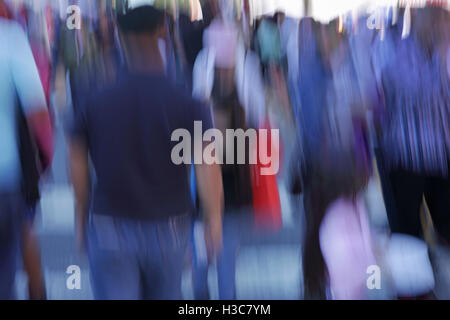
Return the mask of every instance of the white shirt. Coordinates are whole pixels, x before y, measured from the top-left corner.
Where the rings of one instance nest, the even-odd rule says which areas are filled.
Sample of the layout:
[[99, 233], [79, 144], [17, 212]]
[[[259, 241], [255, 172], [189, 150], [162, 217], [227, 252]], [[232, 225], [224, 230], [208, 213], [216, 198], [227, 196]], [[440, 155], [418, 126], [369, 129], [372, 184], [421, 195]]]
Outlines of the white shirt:
[[19, 24], [4, 19], [0, 19], [0, 192], [5, 191], [14, 191], [18, 190], [20, 186], [21, 170], [21, 165], [18, 148], [17, 105], [17, 97], [19, 97], [25, 116], [38, 111], [46, 106], [45, 96], [34, 59], [26, 36]]
[[[237, 46], [234, 60], [235, 62], [235, 80], [238, 96], [241, 104], [246, 111], [247, 121], [257, 126], [265, 119], [265, 90], [259, 59], [256, 53], [249, 51], [246, 52], [241, 41]], [[210, 98], [214, 83], [214, 68], [216, 64], [217, 55], [215, 48], [206, 48], [201, 50], [196, 59], [193, 71], [193, 97], [207, 102]]]

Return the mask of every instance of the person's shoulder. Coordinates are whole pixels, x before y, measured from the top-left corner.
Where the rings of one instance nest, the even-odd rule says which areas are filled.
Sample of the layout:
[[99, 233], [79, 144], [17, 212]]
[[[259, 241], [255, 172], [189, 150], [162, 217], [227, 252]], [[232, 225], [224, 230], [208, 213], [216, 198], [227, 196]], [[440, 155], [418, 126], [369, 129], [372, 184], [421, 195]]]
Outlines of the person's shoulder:
[[171, 88], [171, 97], [176, 103], [178, 105], [182, 107], [189, 107], [202, 105], [199, 99], [193, 97], [189, 92], [174, 85], [172, 85]]
[[11, 41], [11, 43], [17, 43], [17, 40], [21, 40], [26, 39], [26, 35], [21, 25], [17, 22], [12, 20], [8, 20], [1, 18], [0, 19], [0, 35], [4, 40], [5, 41]]
[[21, 28], [20, 24], [13, 20], [2, 18], [0, 16], [0, 30], [5, 31], [13, 30], [16, 28]]
[[117, 82], [89, 91], [85, 90], [84, 92], [80, 93], [81, 98], [80, 101], [80, 105], [81, 111], [91, 111], [95, 109], [101, 108], [102, 106], [109, 105], [109, 106], [115, 103], [119, 103], [119, 98], [127, 94], [124, 90], [124, 86]]
[[346, 217], [348, 216], [348, 212], [354, 211], [354, 207], [350, 200], [340, 197], [331, 203], [327, 208], [321, 225], [321, 229], [328, 230], [336, 228], [340, 228], [346, 224]]
[[190, 120], [197, 117], [204, 115], [207, 110], [206, 104], [200, 100], [194, 97], [187, 91], [173, 85], [170, 97], [168, 99], [168, 106], [178, 114], [184, 114], [186, 118], [185, 120]]
[[177, 103], [184, 102], [184, 104], [188, 104], [194, 102], [192, 95], [187, 89], [180, 85], [178, 85], [166, 77], [157, 77], [151, 79], [149, 84], [151, 89], [157, 93], [164, 96], [162, 97], [168, 101], [179, 102]]

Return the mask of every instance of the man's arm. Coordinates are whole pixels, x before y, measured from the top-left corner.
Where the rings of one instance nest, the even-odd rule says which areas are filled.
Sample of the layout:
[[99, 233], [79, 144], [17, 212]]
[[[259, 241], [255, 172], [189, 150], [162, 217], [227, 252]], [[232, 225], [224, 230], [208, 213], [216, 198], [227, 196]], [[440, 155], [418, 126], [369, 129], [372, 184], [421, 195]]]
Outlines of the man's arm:
[[206, 230], [206, 238], [208, 249], [211, 254], [216, 254], [221, 250], [222, 244], [222, 221], [223, 199], [223, 189], [221, 169], [218, 164], [209, 165], [204, 163], [195, 166], [199, 195], [203, 210]]
[[[197, 187], [203, 214], [205, 225], [205, 238], [207, 247], [210, 255], [216, 254], [221, 250], [222, 244], [222, 216], [224, 199], [221, 167], [216, 160], [213, 164], [204, 163], [195, 165], [195, 170], [197, 183]], [[214, 127], [211, 111], [207, 106], [194, 100], [188, 108], [189, 114], [186, 118], [193, 122], [188, 121], [187, 126], [194, 125], [195, 121], [201, 121], [204, 131]], [[207, 144], [203, 143], [202, 155]], [[194, 127], [191, 127], [191, 132], [194, 132]]]
[[77, 242], [79, 249], [82, 249], [84, 245], [85, 229], [89, 207], [90, 191], [90, 181], [88, 159], [88, 150], [85, 143], [76, 139], [72, 139], [69, 146], [71, 175], [72, 183], [74, 188], [75, 202], [75, 223]]

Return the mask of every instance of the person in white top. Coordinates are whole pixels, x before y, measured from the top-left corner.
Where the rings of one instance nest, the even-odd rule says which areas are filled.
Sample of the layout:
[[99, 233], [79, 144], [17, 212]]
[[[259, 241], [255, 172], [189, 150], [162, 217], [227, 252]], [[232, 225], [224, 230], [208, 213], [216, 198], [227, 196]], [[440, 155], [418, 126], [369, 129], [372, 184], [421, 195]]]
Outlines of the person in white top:
[[[21, 160], [19, 141], [19, 122], [17, 116], [20, 110], [26, 118], [29, 130], [38, 149], [40, 163], [42, 168], [49, 166], [53, 154], [51, 123], [42, 86], [34, 59], [25, 34], [19, 24], [0, 18], [0, 80], [0, 262], [0, 299], [9, 299], [14, 298], [14, 284], [17, 254], [19, 253], [21, 230], [26, 209], [22, 187], [24, 179], [28, 178], [22, 175]], [[20, 102], [21, 109], [17, 108]]]

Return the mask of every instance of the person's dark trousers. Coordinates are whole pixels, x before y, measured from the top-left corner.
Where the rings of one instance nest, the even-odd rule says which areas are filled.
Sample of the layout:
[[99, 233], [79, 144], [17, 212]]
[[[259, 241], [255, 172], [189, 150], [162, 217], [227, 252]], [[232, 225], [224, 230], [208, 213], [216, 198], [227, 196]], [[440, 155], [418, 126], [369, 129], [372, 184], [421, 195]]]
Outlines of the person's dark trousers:
[[21, 193], [5, 194], [0, 193], [0, 300], [8, 300], [15, 299], [15, 288], [14, 288], [18, 257], [20, 251], [21, 231], [25, 210], [25, 206], [23, 198], [20, 194]]
[[390, 174], [389, 169], [384, 159], [382, 150], [379, 148], [374, 148], [374, 153], [381, 185], [382, 194], [387, 214], [391, 228], [396, 215], [396, 207], [392, 187], [390, 179]]
[[388, 212], [388, 216], [392, 232], [403, 233], [418, 237], [422, 236], [422, 231], [420, 219], [420, 210], [423, 197], [424, 197], [429, 209], [435, 228], [442, 240], [450, 244], [450, 182], [449, 178], [426, 176], [403, 170], [392, 170], [389, 175], [396, 211], [394, 216]]
[[94, 298], [101, 300], [138, 300], [142, 299], [163, 300], [177, 300], [182, 299], [181, 283], [186, 251], [190, 236], [191, 217], [187, 214], [156, 221], [143, 221], [97, 215], [91, 217], [88, 233], [88, 252], [91, 272], [90, 277]]

